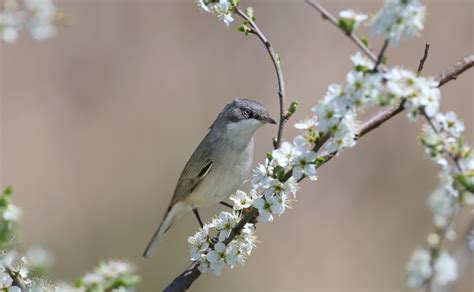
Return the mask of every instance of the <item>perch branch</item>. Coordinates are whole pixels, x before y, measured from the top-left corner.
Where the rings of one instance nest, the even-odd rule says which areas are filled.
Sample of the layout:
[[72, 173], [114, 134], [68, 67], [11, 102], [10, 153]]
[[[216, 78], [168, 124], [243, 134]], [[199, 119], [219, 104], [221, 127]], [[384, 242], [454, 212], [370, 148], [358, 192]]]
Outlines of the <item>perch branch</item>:
[[276, 53], [273, 48], [271, 43], [265, 36], [258, 27], [252, 18], [250, 17], [239, 8], [237, 7], [235, 10], [236, 14], [238, 15], [248, 22], [251, 27], [250, 33], [254, 34], [261, 40], [268, 52], [272, 61], [277, 76], [278, 84], [279, 110], [279, 122], [277, 136], [273, 143], [275, 149], [280, 148], [284, 128], [284, 124], [285, 124], [288, 118], [285, 111], [285, 85], [281, 66], [280, 61]]
[[[396, 115], [403, 110], [403, 105], [402, 104], [383, 109], [382, 109], [364, 123], [359, 130], [358, 137], [360, 138], [378, 127]], [[183, 291], [189, 288], [194, 281], [198, 279], [201, 273], [198, 269], [200, 263], [193, 262], [186, 270], [173, 280], [173, 281], [164, 291], [168, 292]], [[436, 75], [435, 79], [439, 81], [441, 86], [451, 80], [456, 79], [452, 76], [458, 76], [468, 69], [473, 67], [474, 59], [474, 53], [462, 59], [455, 64], [443, 70], [440, 74]], [[258, 210], [252, 207], [249, 212], [244, 216], [238, 224], [232, 231], [230, 235], [226, 240], [226, 244], [235, 238], [235, 237], [245, 225], [245, 224], [249, 222], [258, 214]], [[329, 153], [324, 157], [325, 159], [321, 166], [326, 163], [334, 157], [336, 153]]]

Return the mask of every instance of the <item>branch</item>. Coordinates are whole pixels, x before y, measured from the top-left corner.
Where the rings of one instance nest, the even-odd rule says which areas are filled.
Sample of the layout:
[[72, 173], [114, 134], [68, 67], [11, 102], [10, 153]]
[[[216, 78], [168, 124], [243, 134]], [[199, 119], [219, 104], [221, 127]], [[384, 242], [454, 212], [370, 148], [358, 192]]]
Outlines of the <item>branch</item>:
[[261, 31], [256, 24], [252, 18], [250, 17], [240, 9], [236, 6], [235, 12], [250, 24], [252, 30], [249, 32], [256, 35], [262, 42], [265, 46], [270, 56], [274, 66], [276, 72], [278, 83], [279, 109], [279, 123], [277, 136], [273, 143], [275, 149], [279, 148], [281, 144], [282, 136], [284, 128], [284, 125], [288, 118], [285, 111], [285, 87], [283, 75], [279, 59], [272, 46], [270, 42]]
[[450, 81], [454, 79], [455, 79], [466, 70], [474, 66], [474, 53], [463, 58], [456, 63], [456, 64], [449, 67], [444, 70], [439, 74], [436, 76], [436, 80], [439, 81], [439, 86], [441, 86]]
[[374, 66], [373, 70], [376, 71], [377, 71], [379, 66], [383, 60], [384, 55], [387, 48], [389, 44], [389, 40], [387, 38], [384, 42], [382, 47], [377, 58], [377, 60]]
[[[338, 23], [338, 19], [322, 6], [318, 3], [310, 0], [304, 0], [308, 5], [320, 12], [323, 18], [324, 19], [329, 21], [343, 32], [351, 41], [355, 43], [360, 50], [365, 54], [374, 62], [378, 62], [378, 57], [361, 41], [359, 37], [354, 34], [353, 32], [349, 33], [340, 28]], [[385, 65], [381, 64], [377, 65], [382, 69], [382, 71], [386, 71]]]
[[[401, 104], [380, 110], [365, 122], [363, 124], [359, 130], [358, 134], [358, 138], [362, 137], [378, 127], [402, 111], [403, 111], [403, 101]], [[186, 270], [173, 280], [173, 281], [164, 291], [170, 292], [179, 291], [183, 291], [189, 288], [195, 280], [197, 280], [201, 274], [198, 268], [200, 263], [193, 262]], [[468, 69], [472, 67], [474, 62], [474, 54], [465, 57], [453, 65], [447, 68], [437, 75], [434, 78], [440, 82], [440, 86], [454, 79], [452, 76], [458, 76]], [[258, 213], [257, 209], [251, 208], [249, 212], [244, 216], [238, 224], [232, 231], [230, 235], [226, 240], [225, 243], [232, 241], [242, 228], [255, 217]], [[324, 156], [325, 160], [318, 168], [332, 159], [337, 153], [330, 153]]]
[[420, 60], [419, 65], [417, 71], [417, 76], [420, 76], [424, 66], [424, 62], [425, 63], [428, 56], [429, 51], [430, 47], [430, 44], [428, 43], [426, 43], [425, 46], [424, 54], [422, 58]]

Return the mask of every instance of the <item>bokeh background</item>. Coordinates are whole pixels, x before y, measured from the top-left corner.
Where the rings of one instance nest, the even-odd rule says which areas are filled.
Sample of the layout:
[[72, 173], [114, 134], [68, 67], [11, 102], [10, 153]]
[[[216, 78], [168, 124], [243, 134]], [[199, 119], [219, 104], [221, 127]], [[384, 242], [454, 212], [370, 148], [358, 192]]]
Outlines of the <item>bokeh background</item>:
[[[264, 104], [273, 116], [277, 115], [276, 81], [272, 65], [263, 46], [256, 38], [236, 32], [235, 23], [228, 28], [209, 14], [201, 14], [192, 1], [126, 0], [114, 1], [70, 0], [56, 2], [71, 18], [71, 24], [62, 28], [55, 39], [38, 43], [23, 36], [15, 45], [1, 45], [1, 185], [14, 185], [14, 201], [25, 211], [21, 222], [23, 246], [44, 246], [55, 254], [54, 278], [72, 280], [89, 270], [101, 259], [118, 258], [134, 261], [143, 276], [141, 291], [155, 291], [164, 287], [189, 264], [186, 239], [198, 228], [191, 213], [171, 230], [156, 255], [149, 262], [141, 259], [141, 253], [161, 219], [171, 196], [180, 171], [221, 108], [232, 98], [241, 96], [254, 98]], [[204, 275], [193, 286], [194, 291], [405, 291], [405, 265], [413, 249], [424, 244], [432, 225], [426, 197], [437, 185], [437, 169], [426, 159], [417, 139], [421, 124], [410, 124], [403, 113], [361, 140], [355, 148], [347, 151], [320, 169], [318, 182], [304, 181], [294, 208], [272, 224], [258, 226], [259, 246], [244, 267], [226, 270], [221, 277]], [[342, 82], [351, 66], [349, 55], [356, 52], [356, 47], [336, 29], [302, 1], [242, 1], [242, 5], [253, 5], [259, 24], [283, 59], [288, 100], [299, 100], [300, 107], [284, 133], [289, 140], [297, 133], [290, 124], [310, 114], [310, 109], [324, 94], [328, 83]], [[423, 36], [403, 43], [398, 49], [389, 49], [389, 64], [399, 64], [415, 70], [427, 41], [432, 45], [424, 73], [435, 74], [474, 50], [474, 4], [471, 0], [428, 1], [428, 18]], [[443, 110], [455, 110], [465, 122], [468, 141], [473, 144], [474, 72], [469, 72], [443, 87]], [[321, 1], [333, 14], [348, 7], [365, 12], [375, 12], [383, 1]], [[473, 255], [461, 253], [463, 260], [459, 283], [447, 288], [452, 291], [473, 291]], [[266, 126], [257, 133], [255, 158], [262, 161], [277, 127]], [[456, 228], [461, 239], [473, 215], [466, 211], [457, 219]], [[205, 219], [210, 219], [221, 207], [201, 211]], [[450, 248], [457, 251], [461, 242], [457, 240]], [[375, 49], [380, 47], [380, 39], [372, 43]]]

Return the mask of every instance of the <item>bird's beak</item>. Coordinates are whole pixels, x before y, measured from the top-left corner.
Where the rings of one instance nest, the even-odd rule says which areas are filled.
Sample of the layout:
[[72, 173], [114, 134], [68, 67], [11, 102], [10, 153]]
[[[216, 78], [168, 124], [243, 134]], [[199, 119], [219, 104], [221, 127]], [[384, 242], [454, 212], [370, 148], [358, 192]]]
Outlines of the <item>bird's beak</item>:
[[265, 123], [276, 124], [276, 121], [270, 117], [268, 116], [264, 117], [262, 117], [261, 121], [263, 121]]

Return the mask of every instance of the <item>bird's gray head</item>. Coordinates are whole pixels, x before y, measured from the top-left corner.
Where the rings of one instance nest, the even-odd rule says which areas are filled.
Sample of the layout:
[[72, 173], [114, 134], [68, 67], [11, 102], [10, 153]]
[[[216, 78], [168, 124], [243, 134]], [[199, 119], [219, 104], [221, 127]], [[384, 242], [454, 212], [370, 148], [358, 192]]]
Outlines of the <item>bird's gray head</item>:
[[254, 132], [263, 125], [267, 123], [276, 124], [276, 123], [269, 115], [265, 108], [259, 103], [253, 100], [242, 98], [238, 98], [226, 105], [217, 118], [211, 127], [212, 128], [224, 128], [229, 132], [248, 132], [253, 135]]

